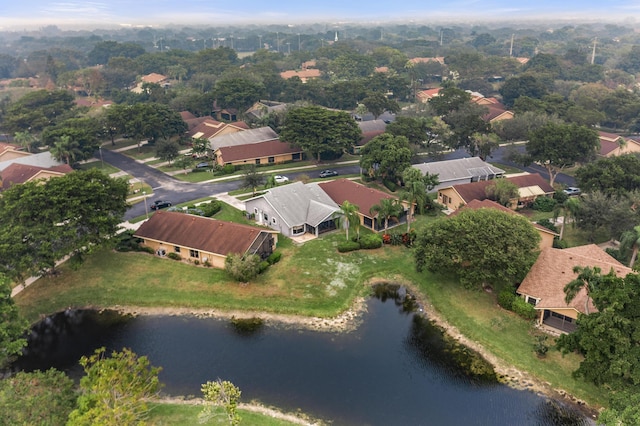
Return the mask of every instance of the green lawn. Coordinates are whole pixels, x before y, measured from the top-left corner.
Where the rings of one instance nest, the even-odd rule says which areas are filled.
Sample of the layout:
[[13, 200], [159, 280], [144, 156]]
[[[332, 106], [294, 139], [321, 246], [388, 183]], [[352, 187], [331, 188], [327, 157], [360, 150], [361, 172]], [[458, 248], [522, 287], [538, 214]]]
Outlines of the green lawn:
[[80, 164], [80, 170], [98, 169], [104, 173], [108, 175], [119, 172], [119, 169], [99, 160], [98, 161], [94, 161], [82, 164]]
[[[385, 246], [380, 249], [340, 254], [335, 248], [345, 237], [344, 233], [335, 232], [297, 247], [287, 238], [280, 239], [278, 250], [282, 252], [282, 260], [246, 286], [230, 280], [224, 271], [181, 263], [144, 253], [118, 253], [100, 249], [90, 256], [79, 270], [73, 271], [63, 264], [60, 275], [39, 280], [16, 297], [16, 302], [23, 314], [32, 322], [45, 315], [71, 307], [108, 307], [118, 305], [161, 307], [209, 308], [292, 314], [322, 317], [332, 317], [347, 309], [356, 296], [368, 294], [366, 283], [375, 278], [408, 284], [428, 303], [425, 310], [435, 309], [442, 317], [468, 337], [508, 364], [527, 372], [596, 406], [604, 405], [607, 395], [594, 386], [573, 378], [571, 372], [577, 368], [580, 359], [575, 356], [563, 357], [552, 349], [546, 358], [538, 358], [533, 351], [533, 327], [530, 323], [498, 307], [494, 293], [467, 290], [450, 277], [416, 272], [410, 248]], [[244, 221], [243, 213], [231, 208], [226, 208], [218, 214], [225, 219]], [[433, 220], [435, 216], [419, 216], [413, 227], [418, 229]], [[401, 226], [397, 232], [405, 232]]]
[[[150, 415], [149, 424], [152, 426], [191, 426], [199, 424], [198, 415], [203, 409], [202, 405], [159, 403], [152, 403], [150, 406]], [[275, 426], [289, 426], [295, 424], [284, 420], [274, 418], [267, 415], [257, 413], [241, 409], [238, 409], [238, 413], [241, 418], [241, 424], [246, 425]], [[218, 415], [214, 418], [218, 420], [206, 424], [228, 424], [226, 414], [220, 407], [216, 412]]]

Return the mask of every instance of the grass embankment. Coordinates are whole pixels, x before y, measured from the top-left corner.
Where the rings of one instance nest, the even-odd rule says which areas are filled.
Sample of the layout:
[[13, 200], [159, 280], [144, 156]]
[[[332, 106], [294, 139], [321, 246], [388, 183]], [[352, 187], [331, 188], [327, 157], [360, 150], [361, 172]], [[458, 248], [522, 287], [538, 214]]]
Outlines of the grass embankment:
[[[149, 424], [153, 426], [190, 426], [199, 424], [198, 417], [204, 406], [200, 405], [163, 403], [152, 403], [150, 414]], [[273, 417], [269, 415], [241, 409], [237, 410], [242, 420], [242, 424], [266, 426], [290, 426], [299, 423]], [[219, 424], [224, 424], [226, 420], [226, 414], [221, 408], [216, 411]]]
[[[366, 283], [374, 277], [396, 282], [411, 283], [442, 317], [466, 336], [506, 363], [522, 371], [526, 371], [554, 388], [562, 389], [594, 406], [604, 405], [606, 399], [604, 393], [592, 385], [574, 379], [570, 374], [578, 367], [578, 356], [563, 357], [552, 349], [546, 358], [540, 359], [534, 353], [533, 327], [530, 323], [498, 307], [494, 294], [465, 289], [450, 277], [416, 272], [410, 250], [403, 247], [386, 247], [371, 251], [360, 251], [343, 254], [337, 252], [336, 245], [345, 238], [344, 233], [334, 233], [297, 247], [283, 237], [279, 243], [282, 260], [246, 286], [230, 281], [224, 271], [185, 264], [143, 253], [116, 253], [106, 250], [95, 252], [77, 272], [63, 266], [60, 276], [38, 280], [15, 299], [22, 312], [31, 322], [43, 315], [59, 311], [68, 307], [108, 307], [119, 305], [150, 307], [184, 307], [188, 308], [254, 311], [324, 317], [332, 317], [349, 308], [356, 296], [368, 293]], [[422, 218], [414, 225], [419, 228], [428, 219]], [[235, 217], [225, 209], [226, 218]]]

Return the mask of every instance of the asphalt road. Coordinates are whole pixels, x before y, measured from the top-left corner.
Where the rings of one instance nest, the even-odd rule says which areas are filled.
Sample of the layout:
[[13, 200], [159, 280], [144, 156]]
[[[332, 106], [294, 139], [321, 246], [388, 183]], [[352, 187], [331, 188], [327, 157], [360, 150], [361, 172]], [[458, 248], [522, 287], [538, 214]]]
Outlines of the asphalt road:
[[[153, 196], [148, 199], [149, 204], [157, 199], [167, 200], [174, 204], [184, 203], [189, 201], [235, 190], [242, 187], [242, 179], [227, 180], [205, 183], [191, 183], [178, 180], [154, 168], [136, 161], [122, 154], [108, 150], [102, 150], [102, 159], [109, 164], [150, 185], [153, 189]], [[338, 171], [339, 175], [356, 174], [360, 173], [360, 168], [356, 163], [347, 165], [328, 165], [317, 169], [289, 171], [282, 174], [293, 180], [302, 175], [314, 177], [324, 168], [328, 168]], [[511, 166], [532, 173], [538, 173], [548, 180], [548, 174], [543, 167], [536, 165], [525, 167], [507, 160], [508, 148], [501, 147], [489, 158], [489, 162], [495, 162]], [[135, 203], [125, 214], [124, 220], [128, 220], [145, 214], [145, 203]], [[555, 181], [568, 186], [575, 186], [575, 180], [571, 176], [559, 174]], [[465, 150], [458, 150], [445, 154], [444, 159], [452, 159], [469, 157]], [[517, 150], [524, 152], [524, 146], [517, 146]], [[100, 154], [96, 152], [96, 158], [100, 158]]]

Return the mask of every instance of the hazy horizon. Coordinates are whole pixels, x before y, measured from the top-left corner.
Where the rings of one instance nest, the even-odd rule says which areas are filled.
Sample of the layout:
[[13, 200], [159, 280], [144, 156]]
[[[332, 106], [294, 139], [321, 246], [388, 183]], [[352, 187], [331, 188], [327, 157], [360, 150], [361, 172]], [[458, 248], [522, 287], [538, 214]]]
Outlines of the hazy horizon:
[[284, 0], [277, 3], [271, 3], [255, 0], [240, 2], [231, 7], [200, 0], [184, 0], [180, 2], [172, 2], [164, 0], [131, 2], [122, 0], [99, 1], [62, 1], [31, 0], [22, 2], [13, 2], [0, 6], [0, 29], [12, 30], [54, 25], [64, 28], [80, 28], [124, 26], [206, 25], [215, 26], [238, 24], [287, 24], [291, 25], [316, 22], [344, 22], [367, 23], [401, 21], [420, 22], [465, 21], [521, 21], [545, 19], [550, 21], [633, 22], [640, 17], [640, 3], [636, 0], [614, 0], [606, 2], [590, 0], [540, 0], [536, 1], [478, 0], [453, 0], [448, 3], [430, 1], [406, 0], [401, 3], [377, 0], [362, 2], [327, 0], [323, 2], [307, 3]]

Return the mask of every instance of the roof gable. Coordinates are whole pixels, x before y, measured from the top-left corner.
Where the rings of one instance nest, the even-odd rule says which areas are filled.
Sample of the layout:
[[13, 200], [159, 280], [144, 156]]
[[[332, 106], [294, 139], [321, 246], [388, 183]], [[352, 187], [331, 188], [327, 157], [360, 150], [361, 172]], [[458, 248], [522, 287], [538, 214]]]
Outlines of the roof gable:
[[136, 231], [134, 235], [139, 238], [155, 240], [169, 244], [226, 256], [230, 253], [244, 253], [248, 250], [259, 235], [264, 232], [273, 232], [256, 227], [192, 215], [177, 212], [163, 211], [158, 211]]
[[13, 163], [7, 167], [1, 172], [2, 182], [2, 189], [5, 190], [11, 186], [17, 184], [21, 184], [36, 179], [39, 177], [48, 177], [45, 175], [55, 175], [62, 176], [73, 171], [71, 167], [66, 164], [47, 168], [38, 166]]
[[386, 193], [354, 182], [348, 179], [343, 178], [327, 182], [319, 183], [320, 188], [327, 193], [330, 198], [338, 205], [341, 205], [345, 200], [358, 206], [360, 213], [366, 216], [371, 216], [370, 209], [375, 205], [379, 205], [382, 199], [394, 199], [394, 197]]
[[[545, 248], [540, 254], [537, 260], [518, 289], [518, 293], [529, 295], [539, 300], [536, 309], [553, 309], [570, 308], [585, 314], [585, 302], [587, 302], [587, 293], [583, 288], [570, 304], [566, 304], [565, 299], [564, 287], [578, 276], [573, 270], [575, 266], [588, 267], [599, 267], [604, 275], [613, 270], [618, 277], [623, 277], [633, 271], [621, 264], [595, 244], [565, 249]], [[598, 311], [589, 299], [589, 312]]]
[[418, 164], [412, 166], [419, 170], [424, 174], [428, 173], [431, 175], [438, 174], [440, 184], [450, 181], [464, 179], [475, 177], [484, 177], [492, 175], [504, 175], [504, 170], [485, 162], [478, 157], [465, 158], [441, 161]]
[[221, 147], [217, 151], [225, 163], [230, 162], [275, 156], [302, 152], [303, 150], [290, 144], [276, 139], [268, 141], [251, 144]]
[[[556, 191], [538, 174], [528, 174], [524, 175], [505, 178], [516, 185], [520, 189], [526, 189], [530, 192], [537, 194], [526, 194], [526, 196], [532, 195], [551, 194]], [[467, 203], [474, 199], [483, 200], [487, 198], [485, 188], [490, 185], [495, 184], [495, 180], [488, 180], [458, 185], [454, 185], [453, 188], [462, 198]], [[523, 197], [522, 191], [519, 191]]]
[[271, 141], [278, 138], [277, 133], [269, 127], [260, 127], [262, 128], [250, 129], [230, 134], [221, 135], [210, 140], [211, 147], [214, 151], [223, 147], [260, 143], [261, 142]]

